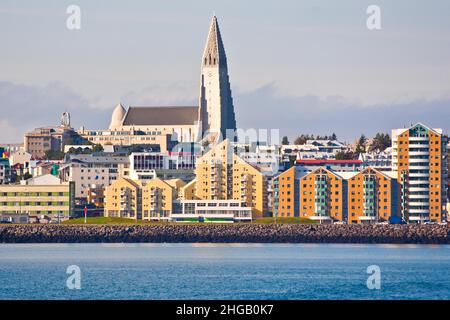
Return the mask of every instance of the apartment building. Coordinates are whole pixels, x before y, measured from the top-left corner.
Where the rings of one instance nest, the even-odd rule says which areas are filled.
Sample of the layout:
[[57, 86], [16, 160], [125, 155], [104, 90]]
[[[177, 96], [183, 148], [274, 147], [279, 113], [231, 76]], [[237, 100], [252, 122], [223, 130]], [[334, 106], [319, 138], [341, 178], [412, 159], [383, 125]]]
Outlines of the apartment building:
[[94, 185], [98, 188], [104, 188], [109, 185], [115, 180], [117, 179], [118, 175], [117, 169], [108, 167], [103, 165], [80, 163], [73, 162], [68, 164], [62, 165], [59, 171], [59, 175], [63, 181], [73, 181], [76, 185], [76, 198], [88, 198], [90, 188]]
[[296, 160], [295, 165], [297, 168], [302, 174], [311, 172], [319, 168], [324, 168], [331, 171], [336, 172], [352, 172], [360, 170], [362, 168], [363, 162], [360, 160], [346, 160], [324, 159], [299, 159], [301, 160]]
[[9, 159], [5, 158], [0, 158], [0, 184], [6, 184], [10, 182], [11, 180], [11, 168], [10, 164]]
[[76, 185], [76, 198], [87, 198], [89, 195], [89, 191], [94, 184], [96, 189], [100, 188], [104, 188], [109, 185], [120, 176], [129, 177], [129, 160], [128, 156], [117, 156], [105, 154], [67, 154], [65, 158], [65, 163], [60, 166], [58, 175], [64, 182], [73, 181]]
[[299, 198], [300, 194], [299, 187], [299, 178], [298, 172], [294, 166], [274, 177], [273, 182], [273, 215], [280, 217], [300, 217], [300, 203]]
[[351, 223], [373, 223], [387, 220], [393, 216], [398, 216], [399, 187], [395, 176], [392, 172], [381, 172], [373, 168], [367, 168], [360, 171], [344, 172], [334, 172], [322, 167], [306, 173], [293, 167], [274, 177], [274, 214], [278, 217], [305, 217], [325, 223], [341, 221]]
[[104, 216], [109, 217], [118, 217], [138, 220], [142, 219], [142, 214], [139, 199], [142, 199], [139, 182], [133, 181], [133, 180], [121, 177], [115, 181], [105, 189], [105, 201]]
[[105, 191], [105, 205], [104, 214], [108, 217], [119, 217], [140, 220], [145, 220], [149, 221], [154, 220], [170, 220], [170, 216], [172, 209], [172, 204], [174, 192], [171, 186], [162, 180], [157, 178], [143, 182], [144, 181], [134, 181], [130, 179], [121, 177], [108, 186]]
[[75, 187], [74, 183], [63, 183], [57, 178], [50, 175], [29, 179], [21, 184], [0, 185], [0, 214], [17, 214], [40, 215], [46, 215], [55, 221], [65, 220], [73, 215], [75, 203], [74, 201]]
[[252, 207], [253, 218], [262, 217], [267, 210], [267, 179], [265, 175], [253, 166], [247, 163], [234, 153], [233, 147], [228, 140], [225, 140], [216, 145], [198, 160], [196, 171], [195, 197], [200, 200], [236, 200], [241, 201], [243, 207]]
[[62, 151], [65, 144], [69, 141], [71, 143], [80, 140], [79, 136], [72, 128], [65, 126], [53, 126], [37, 128], [32, 131], [28, 132], [24, 134], [24, 150], [32, 155], [35, 159], [44, 159], [47, 151]]
[[319, 168], [302, 177], [299, 182], [300, 186], [300, 194], [299, 198], [300, 214], [302, 217], [306, 217], [312, 220], [316, 220], [322, 223], [337, 221], [345, 221], [347, 217], [347, 181], [341, 176], [336, 173], [323, 168]]
[[398, 205], [399, 191], [396, 175], [391, 172], [382, 172], [372, 168], [367, 168], [347, 179], [348, 191], [348, 223], [369, 223], [387, 221], [392, 217], [399, 215]]
[[446, 220], [447, 177], [448, 173], [447, 156], [447, 147], [448, 139], [443, 133], [442, 129], [432, 128], [420, 123], [418, 123], [408, 128], [398, 129], [392, 130], [392, 170], [396, 172], [401, 191], [400, 211], [402, 216], [405, 220], [413, 223], [434, 222], [440, 222]]

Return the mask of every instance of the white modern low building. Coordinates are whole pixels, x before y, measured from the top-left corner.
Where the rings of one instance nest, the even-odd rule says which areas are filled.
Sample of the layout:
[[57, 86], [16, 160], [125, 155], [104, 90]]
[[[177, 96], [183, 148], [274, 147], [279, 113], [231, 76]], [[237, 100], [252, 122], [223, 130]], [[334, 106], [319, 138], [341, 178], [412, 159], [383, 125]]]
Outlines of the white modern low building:
[[194, 222], [217, 223], [249, 222], [252, 220], [252, 211], [250, 207], [242, 207], [240, 201], [232, 200], [174, 200], [171, 216], [171, 220], [174, 222]]

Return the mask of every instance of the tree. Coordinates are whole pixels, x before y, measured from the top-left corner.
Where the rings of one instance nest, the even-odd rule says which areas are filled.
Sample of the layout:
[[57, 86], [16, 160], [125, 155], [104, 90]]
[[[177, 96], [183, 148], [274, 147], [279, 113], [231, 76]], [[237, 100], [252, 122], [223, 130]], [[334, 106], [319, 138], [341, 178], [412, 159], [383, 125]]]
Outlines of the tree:
[[359, 154], [367, 152], [366, 151], [367, 143], [367, 139], [364, 134], [362, 134], [359, 139], [357, 144], [356, 147], [355, 153], [359, 155]]
[[100, 152], [104, 151], [104, 149], [102, 145], [100, 144], [95, 144], [92, 149], [92, 152]]
[[329, 136], [327, 135], [316, 135], [316, 136], [308, 134], [301, 134], [294, 140], [294, 144], [299, 145], [301, 145], [306, 144], [307, 140], [337, 140], [337, 136], [335, 133], [331, 133], [333, 134]]
[[353, 160], [358, 158], [358, 156], [355, 152], [351, 151], [338, 151], [335, 155], [336, 160]]
[[45, 159], [52, 160], [60, 160], [64, 158], [64, 152], [60, 151], [56, 151], [48, 150], [46, 151], [45, 152]]
[[390, 134], [378, 133], [377, 133], [368, 149], [369, 152], [381, 152], [383, 151], [391, 145], [391, 139], [389, 135]]
[[314, 137], [307, 135], [309, 134], [302, 134], [296, 138], [294, 142], [294, 144], [298, 145], [302, 145], [306, 143], [307, 141], [308, 140], [313, 138]]
[[289, 145], [289, 141], [287, 136], [284, 136], [282, 139], [282, 145]]

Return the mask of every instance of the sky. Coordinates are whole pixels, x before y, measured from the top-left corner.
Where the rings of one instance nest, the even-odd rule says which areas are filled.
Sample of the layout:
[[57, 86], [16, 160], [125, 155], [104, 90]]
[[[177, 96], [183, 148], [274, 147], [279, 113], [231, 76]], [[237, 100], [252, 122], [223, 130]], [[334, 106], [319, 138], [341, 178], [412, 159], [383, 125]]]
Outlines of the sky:
[[[58, 0], [1, 0], [0, 9], [0, 143], [20, 142], [24, 132], [38, 126], [58, 124], [61, 112], [70, 111], [73, 126], [94, 129], [107, 129], [113, 107], [120, 102], [127, 106], [195, 105], [198, 101], [201, 57], [213, 11], [217, 15], [226, 51], [238, 128], [280, 129], [280, 136], [287, 135], [292, 139], [300, 133], [321, 134], [336, 133], [341, 140], [351, 142], [363, 133], [368, 136], [420, 122], [450, 131], [450, 0], [401, 0], [391, 1], [373, 0], [309, 1], [289, 0], [274, 1], [262, 0], [189, 0], [129, 0], [66, 1]], [[66, 26], [68, 5], [78, 5], [81, 10], [81, 30], [69, 30]], [[369, 30], [366, 25], [368, 5], [378, 5], [381, 10], [381, 30]]]

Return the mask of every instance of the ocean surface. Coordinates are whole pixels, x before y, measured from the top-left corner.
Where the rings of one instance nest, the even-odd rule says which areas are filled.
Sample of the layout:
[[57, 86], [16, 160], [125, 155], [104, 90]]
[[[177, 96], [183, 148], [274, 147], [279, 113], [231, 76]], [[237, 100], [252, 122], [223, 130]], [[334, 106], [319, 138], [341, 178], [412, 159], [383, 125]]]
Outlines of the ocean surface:
[[[410, 245], [400, 245], [262, 244], [0, 244], [0, 299], [450, 299], [450, 246]], [[380, 271], [374, 275], [367, 273], [368, 266], [377, 266]], [[374, 283], [379, 284], [380, 289], [368, 289], [367, 280], [372, 275], [370, 287], [374, 288]]]

